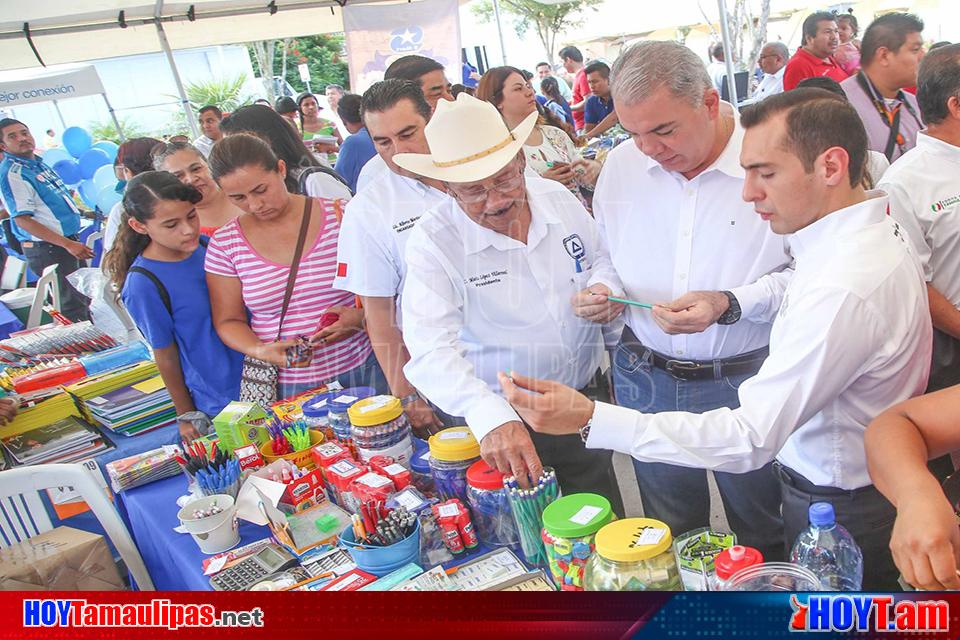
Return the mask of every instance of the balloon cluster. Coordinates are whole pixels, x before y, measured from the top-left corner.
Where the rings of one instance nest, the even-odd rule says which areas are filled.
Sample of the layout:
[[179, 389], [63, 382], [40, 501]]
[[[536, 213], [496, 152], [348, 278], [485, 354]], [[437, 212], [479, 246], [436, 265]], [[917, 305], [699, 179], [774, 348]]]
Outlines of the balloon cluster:
[[117, 180], [113, 166], [119, 147], [115, 142], [105, 140], [94, 143], [91, 134], [81, 127], [74, 126], [66, 129], [62, 134], [63, 148], [54, 148], [46, 151], [42, 156], [44, 163], [53, 168], [66, 185], [77, 190], [83, 202], [90, 208], [98, 208], [105, 216], [114, 205], [122, 199], [122, 193], [117, 191]]

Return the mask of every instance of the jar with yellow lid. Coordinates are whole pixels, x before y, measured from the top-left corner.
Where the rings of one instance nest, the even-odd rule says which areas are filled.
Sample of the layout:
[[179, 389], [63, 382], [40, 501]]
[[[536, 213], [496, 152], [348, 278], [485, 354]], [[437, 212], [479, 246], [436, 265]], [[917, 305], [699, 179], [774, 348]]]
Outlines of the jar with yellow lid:
[[413, 452], [410, 425], [403, 411], [401, 400], [392, 396], [380, 395], [359, 400], [350, 406], [347, 413], [351, 424], [351, 437], [361, 461], [365, 462], [376, 456], [389, 456], [408, 469]]
[[597, 532], [595, 539], [596, 552], [590, 560], [585, 573], [585, 589], [589, 591], [633, 591], [656, 590], [681, 591], [681, 584], [672, 547], [672, 535], [667, 525], [661, 521], [645, 518], [629, 518], [607, 524]]
[[444, 500], [456, 498], [467, 504], [467, 470], [472, 464], [480, 459], [480, 447], [468, 426], [447, 428], [429, 438], [430, 457], [429, 462], [437, 494]]

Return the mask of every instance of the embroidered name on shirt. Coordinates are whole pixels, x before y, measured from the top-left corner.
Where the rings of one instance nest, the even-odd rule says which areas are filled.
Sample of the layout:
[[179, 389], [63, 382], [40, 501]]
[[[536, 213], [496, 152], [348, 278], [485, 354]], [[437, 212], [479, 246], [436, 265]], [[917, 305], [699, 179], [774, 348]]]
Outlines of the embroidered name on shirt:
[[937, 213], [947, 208], [960, 203], [960, 195], [956, 195], [942, 200], [935, 203], [931, 205], [932, 212]]
[[489, 273], [471, 277], [467, 279], [467, 283], [478, 287], [482, 287], [501, 282], [501, 277], [506, 275], [508, 271], [502, 270], [498, 270]]
[[398, 234], [408, 231], [414, 227], [415, 223], [419, 220], [421, 216], [417, 216], [407, 220], [399, 221], [393, 225], [393, 230]]

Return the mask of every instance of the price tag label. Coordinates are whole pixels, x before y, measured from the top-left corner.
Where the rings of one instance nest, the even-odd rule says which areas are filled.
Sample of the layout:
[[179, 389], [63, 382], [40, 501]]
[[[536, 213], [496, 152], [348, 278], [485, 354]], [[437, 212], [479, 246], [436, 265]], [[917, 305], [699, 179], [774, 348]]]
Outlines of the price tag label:
[[468, 438], [470, 434], [464, 431], [446, 431], [439, 434], [439, 440], [463, 439]]
[[579, 510], [573, 516], [569, 518], [569, 521], [581, 525], [588, 525], [602, 510], [602, 508], [590, 505], [586, 505]]
[[658, 544], [666, 534], [666, 530], [661, 528], [656, 528], [648, 527], [643, 529], [642, 533], [638, 537], [633, 546], [646, 546]]

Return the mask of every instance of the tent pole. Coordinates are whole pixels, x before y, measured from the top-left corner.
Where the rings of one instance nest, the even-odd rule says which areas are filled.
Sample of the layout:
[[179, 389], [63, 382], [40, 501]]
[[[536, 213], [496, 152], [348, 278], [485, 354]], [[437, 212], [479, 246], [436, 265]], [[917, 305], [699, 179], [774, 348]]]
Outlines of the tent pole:
[[507, 65], [507, 59], [500, 15], [499, 4], [499, 0], [492, 0], [493, 7], [495, 16], [502, 58], [502, 64]]
[[172, 73], [187, 121], [194, 138], [200, 137], [200, 132], [191, 106], [187, 97], [175, 62], [174, 57], [160, 19], [160, 14], [162, 6], [162, 0], [158, 0], [155, 15], [155, 23], [159, 41], [167, 59], [168, 64]]
[[102, 93], [101, 95], [108, 109], [108, 111], [112, 119], [121, 141], [122, 142], [126, 141], [126, 137], [123, 131], [119, 120], [114, 109], [108, 99], [106, 93]]
[[725, 0], [718, 0], [722, 38], [723, 38], [723, 46], [729, 92], [730, 102], [735, 108], [739, 102], [737, 94], [733, 61], [733, 52], [727, 10]]
[[58, 100], [52, 100], [53, 105], [58, 116], [61, 126], [65, 130], [67, 127], [64, 118], [58, 104]]

